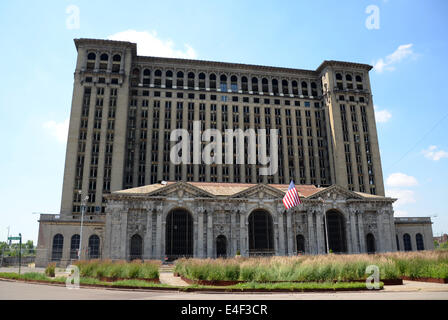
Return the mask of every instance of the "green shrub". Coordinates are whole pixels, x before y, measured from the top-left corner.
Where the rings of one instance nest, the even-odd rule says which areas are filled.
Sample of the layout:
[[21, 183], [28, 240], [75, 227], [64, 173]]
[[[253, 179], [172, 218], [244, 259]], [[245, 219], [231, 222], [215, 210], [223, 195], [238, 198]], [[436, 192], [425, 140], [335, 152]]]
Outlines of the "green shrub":
[[52, 263], [48, 264], [45, 270], [45, 274], [49, 277], [55, 277], [55, 273], [56, 263]]

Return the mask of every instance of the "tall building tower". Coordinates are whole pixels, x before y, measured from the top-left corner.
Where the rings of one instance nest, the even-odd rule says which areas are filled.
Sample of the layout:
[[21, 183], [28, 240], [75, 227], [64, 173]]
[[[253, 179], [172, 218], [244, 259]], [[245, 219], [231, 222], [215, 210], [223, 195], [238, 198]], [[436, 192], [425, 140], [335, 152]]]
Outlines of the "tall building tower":
[[[383, 180], [369, 76], [370, 65], [325, 60], [316, 70], [307, 70], [192, 60], [138, 56], [136, 43], [90, 39], [75, 39], [78, 54], [74, 84], [64, 176], [61, 213], [66, 216], [78, 216], [81, 206], [81, 195], [88, 195], [87, 214], [104, 214], [105, 202], [103, 195], [119, 190], [156, 183], [162, 180], [177, 181], [259, 183], [284, 184], [293, 179], [298, 184], [325, 186], [336, 184], [354, 191], [384, 195]], [[170, 132], [178, 127], [193, 132], [193, 121], [200, 121], [202, 130], [214, 128], [223, 132], [227, 129], [278, 129], [278, 171], [272, 176], [259, 175], [260, 164], [247, 164], [247, 151], [245, 164], [184, 164], [176, 165], [170, 162], [170, 150], [174, 143], [170, 141]], [[235, 148], [233, 158], [237, 156]]]

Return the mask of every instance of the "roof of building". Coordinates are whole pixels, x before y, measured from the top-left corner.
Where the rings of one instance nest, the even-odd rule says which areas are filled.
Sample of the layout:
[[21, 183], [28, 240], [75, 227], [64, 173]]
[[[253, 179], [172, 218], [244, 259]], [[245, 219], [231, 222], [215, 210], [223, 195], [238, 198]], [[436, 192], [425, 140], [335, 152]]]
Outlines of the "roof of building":
[[74, 40], [77, 50], [81, 44], [85, 44], [101, 46], [113, 45], [127, 47], [131, 48], [135, 55], [142, 61], [165, 63], [170, 63], [168, 64], [176, 63], [200, 65], [215, 67], [233, 68], [242, 69], [253, 69], [262, 71], [275, 72], [302, 73], [307, 73], [316, 75], [321, 72], [324, 68], [328, 66], [332, 67], [336, 66], [360, 68], [368, 71], [372, 69], [373, 67], [367, 64], [343, 61], [326, 60], [321, 63], [316, 70], [312, 70], [293, 68], [259, 65], [240, 63], [225, 62], [189, 59], [163, 57], [145, 56], [141, 56], [137, 55], [137, 44], [132, 42], [112, 40], [98, 39], [80, 38]]
[[[211, 194], [218, 196], [230, 196], [256, 186], [258, 184], [246, 183], [229, 183], [207, 182], [183, 182]], [[133, 195], [150, 193], [177, 183], [176, 181], [169, 181], [165, 184], [159, 183], [112, 192], [115, 194], [135, 194]], [[320, 191], [327, 189], [327, 187], [317, 187], [314, 185], [296, 185], [296, 189], [298, 190], [300, 196], [307, 198]], [[289, 186], [288, 184], [265, 184], [268, 186], [286, 193]], [[385, 197], [359, 192], [354, 192], [360, 196], [371, 199], [376, 199], [383, 198]]]

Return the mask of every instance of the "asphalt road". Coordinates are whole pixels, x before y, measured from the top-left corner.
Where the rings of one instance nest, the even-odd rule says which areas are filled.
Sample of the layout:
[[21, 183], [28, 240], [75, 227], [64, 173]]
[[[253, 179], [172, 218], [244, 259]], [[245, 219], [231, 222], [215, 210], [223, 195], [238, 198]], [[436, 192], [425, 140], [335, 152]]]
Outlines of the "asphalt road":
[[229, 300], [344, 300], [448, 300], [448, 287], [429, 286], [424, 285], [419, 289], [415, 283], [401, 289], [410, 291], [398, 291], [396, 287], [391, 290], [360, 292], [313, 293], [283, 293], [263, 294], [231, 293], [233, 294], [210, 293], [191, 293], [172, 291], [145, 291], [106, 289], [92, 289], [88, 288], [72, 289], [68, 289], [64, 286], [53, 286], [42, 284], [35, 284], [0, 280], [0, 300], [18, 300], [22, 299], [29, 300], [114, 300]]

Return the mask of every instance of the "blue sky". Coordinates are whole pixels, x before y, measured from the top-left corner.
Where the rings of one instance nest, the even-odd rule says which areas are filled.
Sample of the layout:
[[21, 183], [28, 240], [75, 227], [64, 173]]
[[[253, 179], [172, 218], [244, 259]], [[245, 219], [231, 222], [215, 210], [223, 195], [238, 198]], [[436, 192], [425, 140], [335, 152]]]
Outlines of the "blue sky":
[[33, 212], [59, 213], [65, 155], [65, 137], [71, 102], [76, 54], [73, 39], [81, 37], [100, 38], [115, 38], [139, 41], [139, 54], [161, 56], [189, 57], [198, 59], [311, 69], [316, 69], [323, 60], [340, 60], [367, 63], [376, 67], [370, 73], [373, 98], [377, 113], [377, 122], [386, 194], [400, 199], [395, 205], [396, 216], [433, 216], [433, 234], [448, 233], [448, 214], [446, 203], [448, 192], [448, 106], [445, 98], [448, 48], [448, 23], [446, 17], [448, 1], [357, 0], [349, 1], [163, 1], [128, 1], [119, 4], [111, 1], [0, 1], [1, 67], [4, 75], [0, 79], [0, 149], [2, 153], [0, 160], [0, 241], [6, 239], [8, 225], [14, 235], [21, 232], [24, 238], [37, 242], [38, 218]]

